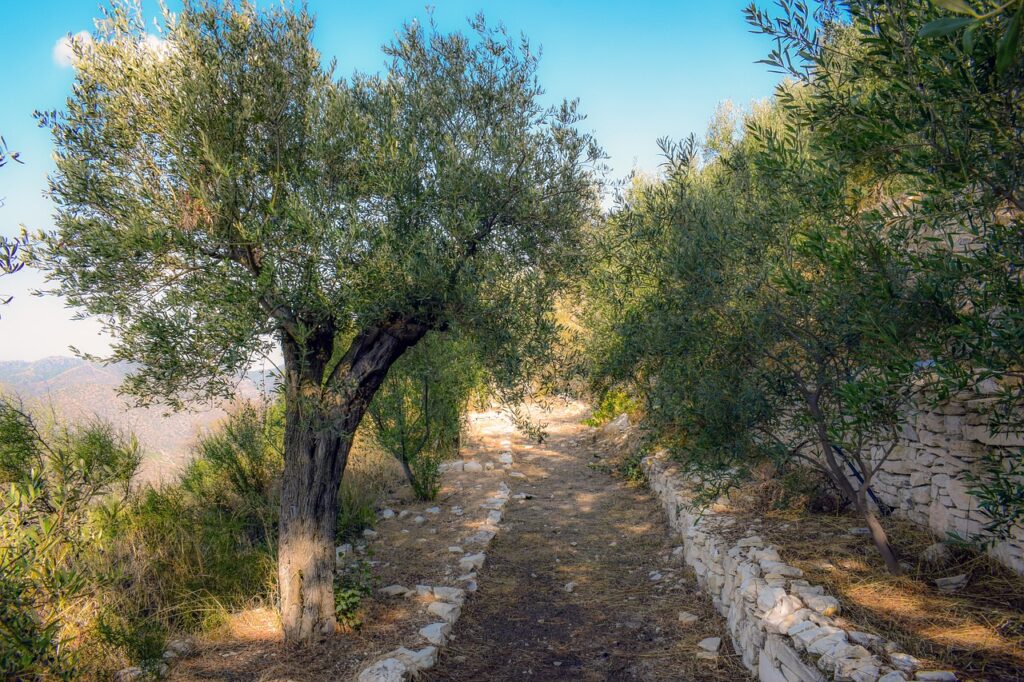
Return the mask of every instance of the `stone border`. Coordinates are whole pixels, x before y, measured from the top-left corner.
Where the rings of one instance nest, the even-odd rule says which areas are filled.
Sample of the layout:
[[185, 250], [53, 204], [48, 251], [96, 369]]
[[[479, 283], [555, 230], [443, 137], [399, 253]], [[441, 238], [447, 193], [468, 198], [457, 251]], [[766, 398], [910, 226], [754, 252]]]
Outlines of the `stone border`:
[[[358, 682], [404, 682], [435, 666], [440, 652], [451, 636], [452, 628], [460, 616], [462, 607], [469, 594], [477, 590], [477, 571], [482, 568], [486, 560], [486, 554], [482, 551], [474, 553], [464, 552], [460, 546], [451, 546], [452, 553], [460, 555], [457, 565], [461, 574], [456, 580], [464, 587], [418, 585], [410, 590], [398, 584], [386, 587], [380, 590], [386, 594], [417, 599], [426, 597], [431, 599], [424, 610], [440, 619], [419, 629], [418, 636], [428, 645], [416, 650], [400, 647], [384, 655], [361, 671], [356, 678]], [[493, 495], [479, 506], [488, 513], [482, 528], [464, 540], [464, 544], [480, 544], [486, 549], [498, 531], [504, 508], [510, 498], [521, 499], [526, 496], [513, 496], [509, 485], [501, 481]], [[489, 472], [500, 467], [514, 477], [512, 452], [507, 450], [499, 454], [497, 463], [459, 460], [443, 464], [443, 471]]]
[[726, 618], [728, 631], [745, 667], [763, 682], [820, 682], [827, 679], [857, 682], [898, 682], [910, 679], [955, 682], [956, 676], [951, 672], [918, 670], [921, 663], [879, 636], [840, 628], [832, 617], [840, 612], [840, 603], [826, 592], [802, 579], [802, 570], [782, 562], [777, 549], [763, 541], [752, 528], [747, 528], [743, 538], [730, 543], [722, 532], [729, 528], [735, 536], [736, 517], [694, 507], [687, 480], [662, 454], [643, 458], [641, 465], [649, 485], [664, 505], [671, 529], [684, 537], [684, 561], [694, 569], [699, 586], [709, 593], [717, 610]]

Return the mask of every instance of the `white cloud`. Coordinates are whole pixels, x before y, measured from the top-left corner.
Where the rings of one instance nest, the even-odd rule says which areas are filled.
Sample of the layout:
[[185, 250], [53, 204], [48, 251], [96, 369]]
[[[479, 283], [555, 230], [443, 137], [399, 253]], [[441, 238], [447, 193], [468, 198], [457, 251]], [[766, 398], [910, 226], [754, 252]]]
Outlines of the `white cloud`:
[[73, 41], [79, 41], [85, 44], [91, 43], [92, 38], [89, 32], [85, 31], [81, 31], [71, 36], [66, 35], [62, 37], [55, 43], [52, 53], [54, 61], [58, 66], [64, 68], [73, 66], [75, 58], [73, 46]]

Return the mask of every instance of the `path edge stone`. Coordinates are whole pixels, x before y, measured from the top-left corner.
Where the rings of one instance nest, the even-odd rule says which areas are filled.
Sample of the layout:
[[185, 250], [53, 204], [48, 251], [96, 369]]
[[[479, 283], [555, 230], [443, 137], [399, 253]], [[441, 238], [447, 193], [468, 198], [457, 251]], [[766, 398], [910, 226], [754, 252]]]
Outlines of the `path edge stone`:
[[878, 636], [842, 629], [832, 617], [840, 611], [839, 601], [819, 587], [802, 580], [802, 571], [781, 561], [777, 550], [752, 532], [730, 544], [721, 531], [736, 524], [735, 516], [695, 507], [686, 476], [661, 452], [640, 460], [650, 488], [665, 508], [671, 530], [684, 538], [683, 560], [695, 571], [699, 586], [711, 596], [714, 606], [726, 620], [728, 634], [745, 667], [762, 682], [820, 682], [824, 680], [870, 682], [906, 679], [904, 672], [886, 663], [893, 654], [885, 649], [886, 641]]

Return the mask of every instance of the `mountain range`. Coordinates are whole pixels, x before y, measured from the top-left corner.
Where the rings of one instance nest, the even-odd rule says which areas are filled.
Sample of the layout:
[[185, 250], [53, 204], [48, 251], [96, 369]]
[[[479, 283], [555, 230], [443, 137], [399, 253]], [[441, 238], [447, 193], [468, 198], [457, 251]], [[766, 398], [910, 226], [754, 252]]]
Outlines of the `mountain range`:
[[[0, 361], [0, 391], [20, 397], [31, 411], [38, 413], [51, 411], [59, 418], [72, 423], [98, 418], [108, 420], [123, 431], [134, 433], [145, 452], [138, 477], [141, 482], [156, 483], [175, 479], [190, 459], [192, 448], [198, 436], [214, 427], [226, 416], [228, 404], [202, 405], [188, 411], [174, 412], [163, 406], [135, 407], [131, 398], [119, 395], [118, 389], [131, 367], [125, 364], [100, 365], [78, 358], [57, 356], [34, 361]], [[269, 391], [272, 384], [263, 374], [253, 372], [241, 381], [238, 388], [238, 399], [258, 399]]]

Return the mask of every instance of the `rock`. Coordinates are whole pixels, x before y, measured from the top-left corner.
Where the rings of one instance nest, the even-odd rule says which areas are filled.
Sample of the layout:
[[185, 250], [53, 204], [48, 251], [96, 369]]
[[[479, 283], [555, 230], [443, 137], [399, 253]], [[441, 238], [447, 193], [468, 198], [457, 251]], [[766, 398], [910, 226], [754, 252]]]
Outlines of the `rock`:
[[489, 511], [487, 518], [487, 522], [491, 524], [496, 525], [501, 522], [502, 516], [502, 512], [497, 510]]
[[395, 512], [391, 508], [387, 508], [382, 510], [379, 515], [381, 519], [391, 519], [396, 516]]
[[903, 672], [897, 671], [892, 671], [883, 676], [879, 678], [877, 682], [906, 682], [907, 678]]
[[512, 465], [514, 460], [513, 457], [513, 453], [509, 451], [506, 451], [499, 454], [498, 460], [500, 464]]
[[170, 654], [174, 657], [188, 657], [194, 654], [197, 649], [196, 645], [191, 640], [183, 639], [174, 639], [167, 642], [165, 650], [165, 657]]
[[460, 569], [466, 572], [476, 569], [482, 568], [486, 558], [485, 553], [478, 553], [476, 554], [468, 555], [460, 559], [459, 564]]
[[934, 581], [938, 589], [943, 592], [948, 593], [956, 592], [965, 587], [968, 581], [967, 573], [958, 575], [937, 579]]
[[448, 552], [452, 553], [461, 554], [465, 551], [463, 549], [461, 546], [457, 546], [453, 545], [448, 547]]
[[441, 646], [446, 642], [451, 630], [451, 624], [444, 622], [440, 622], [425, 626], [419, 630], [419, 634], [431, 644], [437, 646]]
[[352, 544], [346, 543], [336, 547], [336, 566], [340, 566], [344, 564], [347, 556], [353, 552]]
[[762, 560], [760, 563], [762, 569], [767, 575], [772, 573], [784, 576], [798, 578], [802, 577], [803, 573], [801, 569], [789, 565], [778, 561]]
[[464, 514], [464, 510], [459, 506], [455, 506], [451, 508], [451, 513], [456, 516], [461, 516]]
[[413, 522], [416, 525], [421, 525], [425, 523], [426, 522], [426, 518], [421, 515], [416, 515], [418, 516], [414, 517]]
[[135, 666], [131, 666], [115, 673], [114, 678], [115, 682], [134, 682], [138, 680], [142, 680], [145, 676], [145, 672], [139, 667]]
[[526, 479], [527, 477], [526, 475], [520, 472], [514, 471], [510, 472], [509, 471], [509, 476], [513, 478], [522, 479]]
[[438, 514], [441, 512], [441, 508], [439, 506], [435, 506], [425, 510], [425, 513], [430, 514]]
[[409, 674], [409, 668], [396, 658], [384, 658], [365, 670], [359, 673], [358, 682], [402, 682]]
[[416, 651], [401, 647], [388, 655], [403, 662], [409, 671], [413, 676], [422, 671], [431, 668], [436, 664], [438, 651], [437, 647], [433, 646], [428, 646]]
[[758, 591], [757, 602], [758, 608], [765, 612], [771, 611], [779, 604], [786, 595], [786, 590], [781, 587], [774, 587], [766, 586]]
[[681, 611], [678, 615], [678, 620], [681, 624], [685, 625], [689, 625], [694, 623], [700, 620], [698, 616], [689, 612]]
[[953, 556], [949, 546], [941, 542], [936, 542], [929, 546], [921, 553], [920, 558], [923, 564], [932, 568], [939, 568], [947, 565], [952, 561]]
[[717, 655], [719, 649], [721, 644], [721, 637], [709, 637], [698, 642], [698, 647], [706, 652]]
[[847, 642], [847, 637], [845, 631], [837, 629], [824, 637], [816, 640], [807, 647], [807, 651], [812, 654], [834, 656], [837, 648], [844, 646]]
[[453, 623], [458, 619], [461, 610], [458, 605], [442, 601], [435, 601], [427, 606], [428, 613], [435, 615], [449, 623]]
[[467, 461], [464, 465], [464, 471], [468, 472], [477, 473], [481, 472], [485, 469], [481, 463], [474, 461]]
[[379, 534], [375, 531], [368, 528], [363, 530], [362, 534], [364, 538], [373, 539], [377, 538]]
[[485, 544], [485, 545], [491, 541], [495, 535], [494, 531], [481, 530], [466, 539], [465, 543], [474, 544]]
[[628, 414], [624, 413], [609, 422], [601, 429], [601, 433], [608, 436], [620, 434], [630, 427], [630, 422]]
[[660, 572], [656, 571], [650, 571], [649, 574], [649, 581], [656, 582], [662, 580], [664, 576]]
[[563, 588], [566, 592], [571, 593], [573, 592], [575, 588], [577, 583], [574, 581], [569, 581], [571, 582], [566, 583]]
[[871, 532], [869, 528], [865, 527], [854, 527], [848, 529], [848, 534], [856, 536], [870, 536]]
[[914, 657], [902, 652], [893, 652], [888, 655], [891, 664], [896, 668], [904, 672], [911, 673], [920, 668], [921, 662]]
[[387, 596], [405, 596], [410, 590], [402, 585], [394, 584], [379, 589], [378, 591]]
[[881, 650], [885, 639], [877, 635], [851, 630], [848, 634], [849, 639], [856, 644], [874, 650]]
[[838, 614], [840, 610], [839, 602], [833, 597], [826, 595], [809, 596], [805, 601], [808, 607], [825, 616], [832, 616]]
[[957, 682], [958, 679], [954, 672], [950, 671], [932, 670], [921, 670], [916, 673], [914, 680], [924, 682]]
[[735, 543], [735, 547], [762, 547], [764, 543], [763, 539], [759, 536], [755, 536], [744, 537]]
[[403, 519], [411, 514], [409, 510], [401, 510], [398, 515], [398, 519]]
[[444, 586], [437, 586], [433, 588], [433, 593], [436, 598], [441, 600], [460, 605], [465, 601], [465, 591], [459, 588]]

